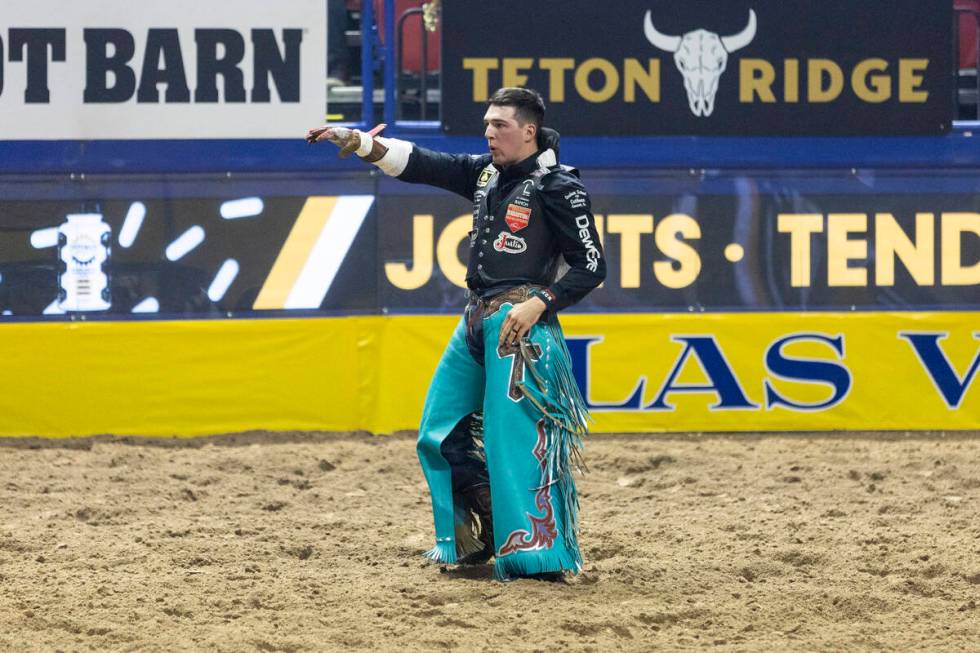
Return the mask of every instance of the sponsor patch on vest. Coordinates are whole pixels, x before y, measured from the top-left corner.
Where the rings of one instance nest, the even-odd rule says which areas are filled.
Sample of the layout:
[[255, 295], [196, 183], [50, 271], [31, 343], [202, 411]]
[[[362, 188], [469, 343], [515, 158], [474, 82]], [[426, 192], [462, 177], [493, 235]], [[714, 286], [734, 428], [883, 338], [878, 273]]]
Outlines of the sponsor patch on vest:
[[487, 185], [492, 176], [492, 171], [489, 169], [484, 169], [481, 173], [478, 179], [477, 183], [477, 187], [483, 187]]
[[501, 231], [493, 244], [495, 251], [513, 254], [519, 254], [524, 252], [528, 249], [526, 242], [523, 238]]
[[588, 195], [584, 190], [576, 189], [566, 194], [564, 198], [568, 201], [569, 205], [572, 209], [583, 209], [587, 207]]
[[509, 204], [506, 212], [505, 221], [513, 233], [516, 232], [528, 226], [531, 215], [531, 209], [526, 207], [519, 206], [515, 204]]
[[590, 231], [590, 222], [588, 214], [577, 216], [575, 220], [580, 240], [586, 251], [586, 257], [587, 259], [586, 266], [590, 271], [595, 272], [598, 266], [598, 262], [602, 257], [592, 238]]

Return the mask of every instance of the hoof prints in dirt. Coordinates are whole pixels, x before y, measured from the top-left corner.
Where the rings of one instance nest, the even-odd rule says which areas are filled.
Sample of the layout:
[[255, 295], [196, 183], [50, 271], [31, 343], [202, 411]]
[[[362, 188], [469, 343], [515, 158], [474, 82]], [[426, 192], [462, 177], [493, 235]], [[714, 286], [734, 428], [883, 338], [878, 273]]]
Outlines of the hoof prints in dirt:
[[615, 542], [609, 542], [600, 544], [590, 548], [586, 552], [586, 556], [589, 560], [596, 561], [606, 560], [625, 553], [625, 545]]
[[294, 557], [300, 560], [307, 560], [313, 556], [316, 552], [316, 550], [312, 545], [306, 544], [307, 545], [302, 545], [286, 547], [282, 547], [282, 550], [289, 556]]
[[595, 636], [607, 631], [619, 637], [627, 639], [632, 639], [633, 635], [629, 628], [621, 624], [611, 621], [591, 623], [579, 623], [566, 621], [560, 625], [565, 630], [579, 636], [586, 637]]
[[824, 559], [823, 555], [816, 553], [797, 550], [782, 552], [775, 554], [774, 558], [779, 561], [789, 564], [795, 567], [802, 567], [820, 564]]
[[117, 519], [124, 512], [120, 510], [107, 510], [87, 507], [83, 507], [70, 515], [79, 521], [91, 526], [110, 525], [119, 525], [123, 522]]
[[659, 469], [663, 465], [677, 462], [675, 458], [669, 455], [658, 455], [649, 458], [644, 462], [639, 464], [633, 463], [624, 465], [623, 471], [628, 474], [638, 474]]

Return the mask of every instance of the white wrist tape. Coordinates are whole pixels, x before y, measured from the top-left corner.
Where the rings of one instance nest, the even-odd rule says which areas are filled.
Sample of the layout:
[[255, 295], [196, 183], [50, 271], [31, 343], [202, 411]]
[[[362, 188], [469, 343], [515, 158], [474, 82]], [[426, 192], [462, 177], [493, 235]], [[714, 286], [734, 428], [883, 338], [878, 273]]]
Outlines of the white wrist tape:
[[368, 133], [363, 132], [359, 130], [354, 130], [358, 135], [360, 139], [360, 145], [355, 153], [360, 157], [365, 157], [372, 151], [373, 143], [373, 137]]
[[[388, 150], [384, 157], [373, 163], [386, 174], [390, 176], [397, 176], [401, 174], [407, 166], [413, 147], [411, 142], [393, 138], [375, 137]], [[362, 149], [363, 147], [363, 134], [362, 136]], [[359, 148], [358, 152], [359, 156], [361, 152]], [[368, 147], [368, 152], [370, 152], [370, 147]]]

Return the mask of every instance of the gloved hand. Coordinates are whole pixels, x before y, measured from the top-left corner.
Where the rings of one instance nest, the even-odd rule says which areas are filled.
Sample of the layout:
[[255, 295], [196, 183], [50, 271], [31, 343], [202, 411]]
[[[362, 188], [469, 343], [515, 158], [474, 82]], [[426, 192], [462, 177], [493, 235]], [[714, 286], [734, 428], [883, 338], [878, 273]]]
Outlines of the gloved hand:
[[374, 137], [382, 131], [387, 125], [383, 123], [376, 126], [367, 132], [339, 126], [334, 127], [327, 125], [309, 130], [306, 136], [307, 143], [314, 144], [323, 140], [329, 141], [341, 148], [339, 154], [340, 158], [345, 158], [354, 153], [369, 160], [374, 150], [385, 147], [379, 143], [375, 143]]

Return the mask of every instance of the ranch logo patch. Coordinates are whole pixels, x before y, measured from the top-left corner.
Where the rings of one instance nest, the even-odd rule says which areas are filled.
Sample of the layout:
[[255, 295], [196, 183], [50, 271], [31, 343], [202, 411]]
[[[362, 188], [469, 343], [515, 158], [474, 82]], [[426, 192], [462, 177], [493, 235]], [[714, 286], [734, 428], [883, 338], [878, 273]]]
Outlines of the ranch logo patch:
[[568, 201], [569, 205], [572, 209], [586, 209], [588, 198], [587, 192], [581, 189], [576, 189], [566, 194], [564, 198]]
[[507, 210], [505, 221], [513, 233], [519, 231], [528, 225], [531, 215], [531, 209], [513, 204], [509, 204]]
[[520, 254], [527, 250], [527, 245], [524, 239], [502, 231], [499, 233], [498, 237], [493, 244], [495, 250], [499, 252], [504, 252], [512, 254]]

